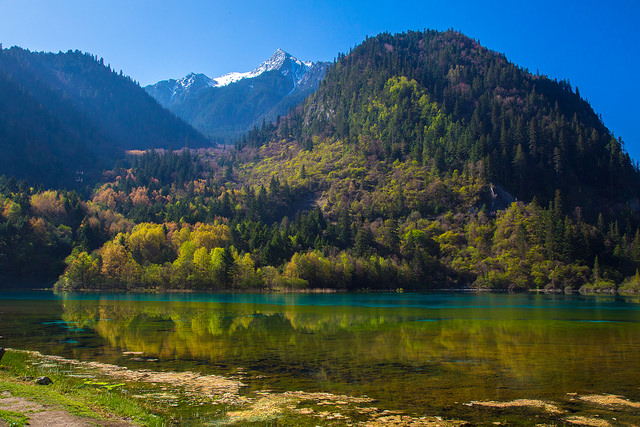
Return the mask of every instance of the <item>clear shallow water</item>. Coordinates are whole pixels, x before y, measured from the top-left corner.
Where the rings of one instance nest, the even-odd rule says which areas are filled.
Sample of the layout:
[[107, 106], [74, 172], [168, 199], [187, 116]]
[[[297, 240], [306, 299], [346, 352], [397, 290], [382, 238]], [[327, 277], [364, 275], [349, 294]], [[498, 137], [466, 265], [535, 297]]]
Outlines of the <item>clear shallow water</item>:
[[[461, 403], [477, 400], [565, 399], [568, 393], [593, 394], [616, 393], [640, 401], [640, 298], [513, 294], [304, 294], [124, 294], [90, 293], [83, 294], [41, 292], [33, 293], [0, 293], [0, 346], [29, 349], [67, 357], [163, 370], [189, 370], [226, 375], [242, 370], [255, 379], [248, 381], [249, 389], [322, 391], [377, 398], [381, 407], [446, 416], [474, 416]], [[123, 352], [144, 352], [143, 360], [134, 361]]]

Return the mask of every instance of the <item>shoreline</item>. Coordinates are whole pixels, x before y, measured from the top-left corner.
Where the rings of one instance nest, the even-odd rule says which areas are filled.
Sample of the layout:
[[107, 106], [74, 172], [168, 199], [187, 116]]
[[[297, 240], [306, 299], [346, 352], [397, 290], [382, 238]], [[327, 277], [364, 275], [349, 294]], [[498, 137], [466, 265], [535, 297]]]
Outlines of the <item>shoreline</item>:
[[587, 291], [568, 289], [527, 289], [523, 290], [475, 288], [437, 288], [425, 290], [406, 290], [402, 288], [376, 289], [360, 289], [352, 290], [329, 288], [292, 289], [229, 289], [223, 290], [201, 289], [158, 289], [152, 288], [118, 289], [88, 289], [58, 290], [53, 287], [15, 288], [0, 288], [0, 292], [43, 292], [66, 293], [85, 293], [89, 294], [98, 293], [131, 294], [275, 294], [298, 294], [302, 295], [313, 294], [391, 294], [395, 293], [402, 294], [465, 293], [526, 294], [530, 293], [554, 295], [608, 296], [626, 296], [631, 297], [640, 295], [640, 291], [605, 291], [599, 292], [595, 290]]
[[[188, 425], [214, 422], [218, 425], [243, 425], [247, 423], [270, 423], [277, 420], [280, 425], [316, 425], [321, 422], [337, 425], [383, 426], [392, 423], [397, 426], [441, 426], [446, 427], [461, 426], [468, 423], [460, 420], [446, 420], [437, 416], [414, 416], [405, 412], [376, 408], [374, 399], [364, 396], [358, 397], [321, 392], [288, 391], [274, 392], [267, 390], [245, 391], [246, 385], [241, 379], [214, 375], [204, 375], [188, 371], [155, 371], [148, 369], [130, 369], [126, 367], [98, 362], [83, 361], [45, 354], [33, 350], [6, 349], [10, 359], [24, 359], [24, 365], [34, 367], [38, 374], [49, 373], [55, 383], [66, 389], [91, 389], [94, 394], [118, 394], [144, 407], [146, 420], [125, 415], [115, 408], [102, 408], [101, 413], [83, 414], [85, 418], [98, 423], [119, 420], [125, 425]], [[9, 370], [1, 362], [0, 391], [7, 389], [7, 378], [3, 374], [10, 370], [19, 371], [14, 360], [10, 360]], [[15, 381], [30, 382], [29, 388], [47, 387], [32, 384], [32, 375], [25, 375]], [[36, 399], [38, 404], [59, 410], [61, 405]], [[73, 420], [74, 414], [73, 408], [62, 408], [68, 415], [67, 420]], [[0, 396], [0, 408], [7, 397], [21, 397], [13, 390], [10, 396]], [[55, 371], [64, 372], [64, 376], [51, 374]], [[88, 403], [87, 407], [96, 408], [97, 404]], [[67, 424], [73, 426], [86, 424]]]
[[[347, 396], [323, 392], [248, 390], [245, 382], [253, 379], [199, 374], [194, 372], [156, 371], [60, 357], [29, 350], [9, 349], [0, 363], [0, 424], [10, 422], [14, 425], [40, 425], [39, 420], [56, 416], [65, 425], [76, 427], [92, 425], [139, 425], [158, 426], [187, 424], [198, 425], [214, 422], [218, 425], [270, 424], [274, 422], [285, 426], [303, 425], [366, 426], [375, 427], [389, 425], [404, 427], [438, 426], [449, 427], [474, 424], [479, 420], [449, 419], [436, 415], [411, 414], [403, 411], [378, 408], [374, 399], [366, 396]], [[636, 421], [640, 404], [614, 394], [589, 394], [568, 393], [564, 399], [552, 401], [532, 398], [507, 401], [478, 401], [460, 402], [460, 407], [473, 410], [467, 414], [484, 420], [495, 419], [494, 425], [535, 420], [538, 425], [554, 425], [558, 421], [574, 425], [609, 427]], [[33, 383], [34, 374], [49, 374], [54, 382], [52, 386], [38, 386]]]

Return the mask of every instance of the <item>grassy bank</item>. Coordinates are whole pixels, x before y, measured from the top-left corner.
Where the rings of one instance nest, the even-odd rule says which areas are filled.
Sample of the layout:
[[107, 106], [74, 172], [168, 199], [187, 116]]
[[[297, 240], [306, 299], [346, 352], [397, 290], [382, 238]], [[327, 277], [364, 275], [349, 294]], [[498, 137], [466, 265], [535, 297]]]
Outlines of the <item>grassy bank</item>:
[[[36, 412], [61, 411], [69, 415], [68, 420], [99, 425], [108, 425], [115, 422], [119, 424], [158, 426], [167, 425], [166, 420], [152, 413], [152, 410], [126, 394], [114, 391], [107, 382], [87, 378], [89, 374], [80, 374], [64, 364], [50, 363], [29, 352], [8, 350], [0, 362], [0, 390], [3, 406], [9, 408], [0, 411], [0, 418], [11, 426], [29, 425], [29, 420]], [[47, 376], [54, 382], [50, 385], [37, 385], [34, 380], [41, 376]]]

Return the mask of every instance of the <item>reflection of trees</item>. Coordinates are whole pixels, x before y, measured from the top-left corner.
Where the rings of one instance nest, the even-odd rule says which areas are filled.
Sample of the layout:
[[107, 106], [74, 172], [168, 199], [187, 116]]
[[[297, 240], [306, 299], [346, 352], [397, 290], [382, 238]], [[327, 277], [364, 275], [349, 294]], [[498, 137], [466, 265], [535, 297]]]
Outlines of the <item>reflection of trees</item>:
[[[399, 388], [437, 388], [440, 395], [467, 393], [470, 400], [478, 398], [478, 387], [496, 398], [506, 388], [523, 392], [579, 391], [576, 384], [596, 383], [606, 374], [601, 384], [608, 384], [609, 379], [630, 383], [629, 376], [635, 376], [633, 383], [640, 383], [640, 374], [616, 369], [624, 363], [640, 366], [640, 355], [633, 351], [640, 339], [640, 330], [631, 323], [619, 324], [548, 320], [549, 314], [538, 311], [475, 309], [469, 308], [462, 311], [433, 310], [433, 319], [424, 319], [425, 311], [378, 308], [285, 306], [278, 310], [269, 305], [186, 302], [68, 301], [64, 303], [64, 319], [95, 330], [116, 349], [143, 352], [148, 356], [175, 360], [192, 359], [296, 375], [305, 375], [312, 379], [354, 386], [378, 387], [397, 393]], [[446, 315], [455, 319], [438, 319]]]

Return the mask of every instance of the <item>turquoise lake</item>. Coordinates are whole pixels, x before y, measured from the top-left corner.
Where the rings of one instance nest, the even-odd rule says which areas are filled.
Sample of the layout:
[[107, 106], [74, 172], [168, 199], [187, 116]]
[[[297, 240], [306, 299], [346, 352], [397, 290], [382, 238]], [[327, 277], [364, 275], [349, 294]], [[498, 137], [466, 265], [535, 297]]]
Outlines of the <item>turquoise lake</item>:
[[[528, 294], [466, 293], [414, 294], [124, 294], [102, 293], [0, 292], [0, 345], [82, 360], [98, 361], [136, 368], [149, 367], [156, 370], [185, 370], [229, 376], [240, 369], [254, 378], [246, 383], [249, 390], [290, 390], [317, 391], [375, 398], [383, 408], [477, 421], [484, 416], [464, 402], [492, 400], [505, 401], [520, 399], [566, 400], [568, 393], [621, 395], [634, 402], [640, 401], [640, 298]], [[139, 352], [145, 356], [134, 360], [124, 352]]]

